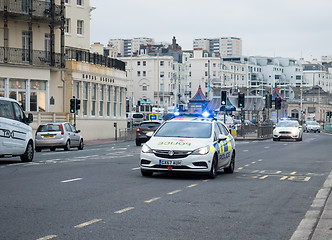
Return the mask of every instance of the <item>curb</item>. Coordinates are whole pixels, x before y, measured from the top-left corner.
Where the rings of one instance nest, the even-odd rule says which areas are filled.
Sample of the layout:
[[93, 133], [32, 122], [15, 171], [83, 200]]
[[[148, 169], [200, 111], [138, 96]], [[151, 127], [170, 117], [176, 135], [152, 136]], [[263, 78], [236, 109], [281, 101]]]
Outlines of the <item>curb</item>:
[[318, 192], [312, 204], [304, 217], [290, 239], [291, 240], [305, 240], [312, 239], [310, 240], [332, 239], [332, 226], [331, 222], [332, 216], [332, 198], [331, 194], [332, 188], [332, 171], [324, 183], [322, 188]]

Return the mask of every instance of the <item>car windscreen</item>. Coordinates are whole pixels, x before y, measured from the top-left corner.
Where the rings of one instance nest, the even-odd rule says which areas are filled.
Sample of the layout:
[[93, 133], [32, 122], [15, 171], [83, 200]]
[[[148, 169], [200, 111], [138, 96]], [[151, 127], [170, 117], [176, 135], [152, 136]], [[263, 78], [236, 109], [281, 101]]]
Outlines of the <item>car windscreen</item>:
[[37, 132], [48, 132], [61, 131], [61, 126], [58, 124], [54, 125], [42, 125], [39, 127]]
[[297, 122], [293, 122], [289, 121], [290, 122], [284, 121], [286, 122], [280, 122], [276, 125], [279, 127], [298, 127], [298, 123]]
[[141, 114], [133, 114], [133, 118], [142, 118], [145, 117]]
[[310, 121], [306, 123], [308, 124], [306, 125], [319, 125], [319, 123], [314, 121]]
[[196, 122], [167, 122], [161, 127], [155, 135], [157, 137], [172, 137], [193, 138], [209, 138], [211, 135], [212, 128], [212, 124], [210, 123]]

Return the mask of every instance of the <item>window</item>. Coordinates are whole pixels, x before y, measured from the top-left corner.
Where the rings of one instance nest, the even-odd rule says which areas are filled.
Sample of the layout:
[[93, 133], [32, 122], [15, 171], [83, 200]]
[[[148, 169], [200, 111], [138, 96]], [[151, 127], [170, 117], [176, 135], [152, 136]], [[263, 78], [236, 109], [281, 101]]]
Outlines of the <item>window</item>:
[[77, 34], [79, 35], [83, 35], [83, 28], [84, 24], [83, 20], [77, 20]]
[[46, 33], [45, 36], [44, 44], [45, 46], [44, 45], [45, 49], [45, 58], [47, 62], [50, 62], [51, 46], [51, 39], [50, 34]]
[[147, 86], [145, 85], [143, 86], [142, 87], [142, 91], [147, 91]]
[[111, 114], [111, 88], [109, 85], [107, 88], [107, 116], [109, 117]]
[[164, 61], [160, 61], [160, 66], [164, 66]]
[[140, 61], [137, 61], [137, 66], [140, 66]]
[[24, 31], [22, 33], [22, 58], [23, 62], [29, 62], [30, 58], [30, 52], [32, 49], [31, 42], [31, 37], [30, 32]]
[[164, 72], [160, 72], [160, 77], [164, 77]]
[[0, 100], [0, 117], [2, 117], [10, 119], [14, 119], [14, 115], [13, 108], [11, 102], [7, 101], [4, 101]]
[[99, 116], [103, 116], [104, 114], [104, 110], [103, 112], [104, 108], [104, 85], [101, 85], [100, 90], [100, 96], [99, 101], [100, 99], [99, 104]]
[[141, 73], [140, 75], [140, 71], [137, 71], [137, 77], [140, 77]]
[[146, 77], [146, 71], [143, 71], [143, 77]]
[[114, 95], [113, 106], [114, 104], [113, 109], [113, 115], [116, 116], [117, 112], [116, 114], [117, 104], [117, 87], [114, 87]]
[[68, 5], [70, 4], [70, 0], [65, 0], [65, 4]]
[[146, 61], [143, 61], [143, 66], [146, 66]]
[[119, 106], [119, 116], [122, 116], [122, 99], [123, 93], [121, 89], [122, 88], [119, 89], [120, 93]]
[[67, 18], [66, 20], [65, 18], [65, 33], [69, 34], [70, 32], [70, 25], [71, 19]]
[[96, 108], [97, 92], [97, 84], [93, 84], [92, 89], [92, 104], [91, 115], [94, 116], [96, 115]]
[[77, 0], [77, 6], [83, 6], [83, 0]]
[[83, 115], [87, 115], [88, 113], [88, 105], [89, 93], [88, 88], [89, 90], [89, 83], [84, 83], [83, 88]]

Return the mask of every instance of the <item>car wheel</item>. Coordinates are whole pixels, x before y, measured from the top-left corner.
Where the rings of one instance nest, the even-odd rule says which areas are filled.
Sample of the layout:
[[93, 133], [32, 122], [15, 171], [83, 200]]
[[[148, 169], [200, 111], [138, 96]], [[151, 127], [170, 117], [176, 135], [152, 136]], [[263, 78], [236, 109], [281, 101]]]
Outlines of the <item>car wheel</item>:
[[212, 162], [211, 169], [208, 175], [208, 176], [210, 179], [214, 179], [217, 175], [217, 165], [218, 163], [217, 156], [215, 155]]
[[320, 130], [317, 132], [320, 133]]
[[141, 142], [137, 140], [136, 141], [136, 146], [141, 146]]
[[37, 147], [35, 148], [36, 152], [41, 152], [41, 148]]
[[83, 140], [81, 138], [78, 148], [78, 150], [83, 150], [84, 146]]
[[275, 138], [273, 138], [273, 141], [277, 141], [277, 139]]
[[51, 147], [50, 150], [51, 151], [55, 151], [57, 149], [55, 147]]
[[148, 177], [153, 175], [153, 171], [142, 170], [141, 168], [141, 174], [146, 177]]
[[229, 167], [224, 168], [224, 172], [227, 173], [232, 173], [234, 172], [235, 164], [235, 154], [233, 151], [232, 155], [231, 160]]
[[70, 149], [70, 143], [69, 139], [66, 143], [66, 144], [64, 148], [65, 151], [69, 151]]
[[31, 162], [33, 160], [34, 154], [34, 149], [32, 141], [29, 141], [28, 145], [27, 145], [25, 153], [20, 156], [20, 159], [24, 162]]

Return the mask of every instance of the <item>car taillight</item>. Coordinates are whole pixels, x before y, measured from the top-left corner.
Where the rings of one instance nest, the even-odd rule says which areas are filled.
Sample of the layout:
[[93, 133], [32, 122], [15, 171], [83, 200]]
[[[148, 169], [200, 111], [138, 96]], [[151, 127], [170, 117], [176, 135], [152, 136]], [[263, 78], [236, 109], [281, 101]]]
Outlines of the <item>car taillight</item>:
[[139, 132], [141, 130], [138, 128], [137, 127], [136, 132]]
[[37, 137], [37, 132], [38, 132], [41, 126], [40, 124], [35, 134]]
[[64, 135], [64, 129], [62, 124], [60, 125], [61, 127], [61, 135]]

